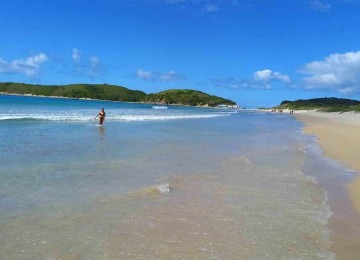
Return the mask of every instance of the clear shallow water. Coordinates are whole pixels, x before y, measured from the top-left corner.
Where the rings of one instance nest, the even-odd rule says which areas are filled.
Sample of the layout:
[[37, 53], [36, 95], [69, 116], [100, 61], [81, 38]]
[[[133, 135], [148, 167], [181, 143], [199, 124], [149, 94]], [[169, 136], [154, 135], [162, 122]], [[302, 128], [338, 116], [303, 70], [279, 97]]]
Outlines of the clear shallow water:
[[[301, 125], [292, 117], [286, 114], [279, 114], [179, 107], [157, 108], [152, 105], [10, 96], [0, 96], [0, 259], [94, 258], [98, 259], [328, 259], [334, 256], [330, 253], [327, 221], [330, 215], [326, 201], [326, 193], [314, 180], [301, 172], [305, 158], [304, 150], [313, 140], [301, 134]], [[97, 127], [94, 117], [102, 106], [106, 109], [107, 117], [104, 127]], [[157, 192], [156, 185], [170, 183], [171, 191], [168, 195]]]

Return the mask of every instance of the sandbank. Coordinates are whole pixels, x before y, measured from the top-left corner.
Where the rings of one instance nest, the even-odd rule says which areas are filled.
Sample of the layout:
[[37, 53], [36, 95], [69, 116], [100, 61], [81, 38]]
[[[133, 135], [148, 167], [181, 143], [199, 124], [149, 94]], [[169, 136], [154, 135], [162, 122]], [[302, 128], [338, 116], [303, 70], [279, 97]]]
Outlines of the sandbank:
[[[340, 162], [350, 169], [360, 173], [360, 113], [351, 112], [341, 113], [328, 113], [312, 111], [295, 111], [296, 118], [305, 124], [303, 131], [306, 134], [310, 134], [315, 135], [320, 146], [325, 156], [332, 158]], [[330, 206], [334, 214], [330, 219], [331, 239], [333, 243], [332, 248], [338, 259], [357, 259], [353, 257], [360, 256], [360, 175], [356, 174], [354, 180], [346, 184], [346, 195], [351, 199], [350, 207], [342, 205], [344, 200], [337, 198], [329, 201]], [[338, 183], [336, 188], [327, 191], [336, 193], [339, 188]]]

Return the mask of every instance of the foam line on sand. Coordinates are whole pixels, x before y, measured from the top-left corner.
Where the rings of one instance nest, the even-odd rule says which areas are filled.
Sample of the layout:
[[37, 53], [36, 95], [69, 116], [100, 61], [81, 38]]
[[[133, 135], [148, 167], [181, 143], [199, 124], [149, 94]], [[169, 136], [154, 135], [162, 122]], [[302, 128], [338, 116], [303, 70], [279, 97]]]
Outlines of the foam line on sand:
[[[360, 173], [360, 117], [360, 113], [349, 112], [345, 113], [327, 113], [312, 111], [295, 111], [296, 118], [305, 124], [303, 130], [304, 134], [310, 134], [315, 135], [320, 146], [323, 151], [325, 156], [332, 158], [342, 163], [347, 167], [357, 172]], [[360, 253], [360, 222], [359, 218], [360, 214], [360, 174], [358, 174], [354, 180], [347, 184], [346, 189], [348, 195], [353, 205], [353, 209], [349, 209], [343, 208], [340, 213], [335, 211], [330, 220], [330, 227], [332, 231], [331, 235], [333, 244], [331, 250], [336, 253], [337, 258], [342, 259], [356, 259]], [[336, 204], [341, 202], [336, 200], [331, 202], [334, 207], [339, 208]]]

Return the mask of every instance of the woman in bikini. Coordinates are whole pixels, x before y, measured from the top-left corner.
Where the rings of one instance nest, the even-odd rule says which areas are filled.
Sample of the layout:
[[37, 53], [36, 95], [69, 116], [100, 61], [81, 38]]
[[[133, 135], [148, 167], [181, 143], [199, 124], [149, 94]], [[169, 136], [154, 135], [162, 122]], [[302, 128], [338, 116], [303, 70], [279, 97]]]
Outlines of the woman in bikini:
[[106, 114], [103, 107], [100, 111], [95, 118], [95, 120], [98, 116], [99, 118], [99, 125], [102, 125], [105, 119]]

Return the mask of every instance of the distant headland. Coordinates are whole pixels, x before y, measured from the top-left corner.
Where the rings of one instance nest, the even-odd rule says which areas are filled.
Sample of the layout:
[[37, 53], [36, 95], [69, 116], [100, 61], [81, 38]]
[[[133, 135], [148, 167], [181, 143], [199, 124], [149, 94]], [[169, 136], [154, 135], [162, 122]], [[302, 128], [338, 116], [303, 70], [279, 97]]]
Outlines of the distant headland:
[[288, 101], [284, 101], [278, 106], [274, 107], [274, 109], [283, 110], [283, 109], [294, 110], [315, 110], [323, 112], [347, 112], [351, 111], [360, 112], [360, 101], [356, 100], [337, 98], [332, 97], [330, 98], [319, 98], [304, 100]]
[[90, 99], [114, 101], [133, 102], [180, 105], [197, 106], [204, 106], [215, 107], [220, 105], [231, 106], [236, 106], [236, 103], [230, 100], [226, 99], [199, 91], [187, 89], [176, 89], [168, 90], [157, 93], [145, 94], [147, 93], [137, 90], [132, 90], [122, 86], [103, 84], [80, 84], [58, 85], [39, 85], [8, 82], [0, 83], [0, 93], [7, 94], [30, 95], [38, 96], [55, 97]]

